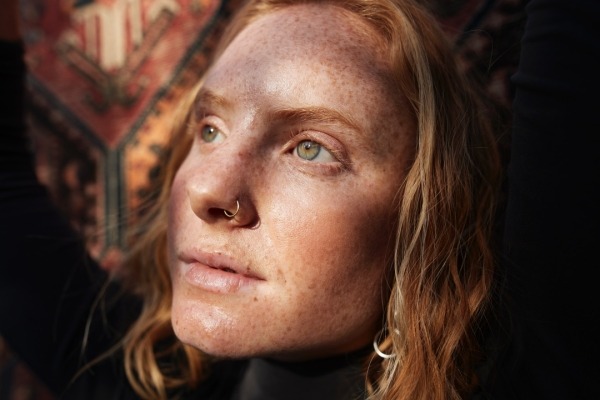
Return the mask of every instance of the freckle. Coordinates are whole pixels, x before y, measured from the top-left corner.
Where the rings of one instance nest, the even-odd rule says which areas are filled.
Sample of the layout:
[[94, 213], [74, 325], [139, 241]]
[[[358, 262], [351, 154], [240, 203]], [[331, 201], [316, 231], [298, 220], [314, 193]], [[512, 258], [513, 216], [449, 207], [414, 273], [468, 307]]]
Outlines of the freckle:
[[256, 302], [257, 301], [257, 297], [255, 297], [252, 299]]

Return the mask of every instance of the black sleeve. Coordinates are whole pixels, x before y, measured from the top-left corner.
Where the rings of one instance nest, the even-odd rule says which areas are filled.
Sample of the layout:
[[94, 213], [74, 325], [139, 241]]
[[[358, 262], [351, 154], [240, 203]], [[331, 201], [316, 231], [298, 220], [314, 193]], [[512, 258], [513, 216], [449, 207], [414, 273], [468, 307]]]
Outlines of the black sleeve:
[[[135, 313], [136, 308], [132, 300], [121, 297], [116, 284], [108, 284], [107, 275], [86, 253], [82, 240], [70, 227], [67, 221], [54, 207], [47, 191], [37, 180], [25, 132], [24, 113], [24, 94], [25, 66], [23, 60], [23, 46], [19, 43], [0, 42], [0, 156], [0, 334], [6, 339], [10, 346], [40, 377], [55, 393], [63, 393], [72, 378], [84, 364], [103, 352], [118, 339]], [[110, 293], [97, 303], [101, 290]], [[103, 379], [118, 380], [113, 376], [104, 376]], [[104, 368], [110, 375], [114, 368]], [[126, 301], [130, 307], [125, 307], [121, 301]], [[91, 333], [88, 339], [86, 330]]]
[[551, 399], [600, 399], [599, 371], [600, 311], [598, 268], [598, 241], [600, 237], [600, 148], [597, 143], [600, 132], [600, 4], [597, 0], [532, 0], [527, 7], [528, 20], [523, 38], [519, 69], [513, 78], [516, 87], [511, 154], [508, 176], [509, 188], [504, 239], [504, 252], [508, 286], [509, 314], [514, 328], [511, 347], [500, 366], [501, 377], [494, 398]]

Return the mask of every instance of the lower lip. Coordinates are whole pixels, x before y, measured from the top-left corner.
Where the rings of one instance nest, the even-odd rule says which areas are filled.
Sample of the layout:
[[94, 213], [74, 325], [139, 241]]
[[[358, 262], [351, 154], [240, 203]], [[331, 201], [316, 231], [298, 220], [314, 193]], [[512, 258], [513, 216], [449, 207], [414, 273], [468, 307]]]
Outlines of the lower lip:
[[220, 293], [233, 293], [245, 290], [249, 290], [259, 284], [262, 280], [235, 273], [228, 272], [210, 267], [200, 263], [192, 263], [188, 264], [184, 264], [183, 275], [186, 281], [191, 285], [211, 292]]

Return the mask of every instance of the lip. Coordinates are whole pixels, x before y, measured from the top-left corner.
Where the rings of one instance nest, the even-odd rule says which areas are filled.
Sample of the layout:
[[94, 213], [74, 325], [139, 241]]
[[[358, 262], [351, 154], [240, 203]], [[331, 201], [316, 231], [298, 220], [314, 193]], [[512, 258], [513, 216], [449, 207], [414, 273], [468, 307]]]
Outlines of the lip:
[[190, 251], [181, 253], [178, 257], [182, 264], [182, 277], [192, 286], [208, 291], [216, 293], [233, 293], [250, 289], [266, 280], [253, 270], [250, 266], [239, 262], [234, 258], [219, 252]]

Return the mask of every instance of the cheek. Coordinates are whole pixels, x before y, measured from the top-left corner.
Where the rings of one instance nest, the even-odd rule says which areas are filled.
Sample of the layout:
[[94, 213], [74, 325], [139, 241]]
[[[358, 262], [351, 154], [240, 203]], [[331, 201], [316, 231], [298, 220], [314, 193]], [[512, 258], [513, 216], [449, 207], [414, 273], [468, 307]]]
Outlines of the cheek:
[[[296, 293], [298, 301], [311, 306], [301, 309], [313, 313], [327, 310], [328, 317], [333, 321], [363, 319], [373, 321], [378, 319], [383, 301], [381, 290], [391, 251], [389, 238], [393, 230], [391, 213], [383, 210], [389, 209], [389, 204], [372, 204], [367, 201], [370, 196], [360, 196], [354, 197], [346, 195], [328, 196], [315, 204], [310, 201], [296, 201], [293, 208], [295, 212], [288, 215], [287, 221], [281, 220], [281, 229], [271, 242], [279, 245], [272, 252], [281, 256], [281, 265], [287, 265], [283, 275], [287, 278], [288, 293]], [[314, 200], [317, 196], [308, 196]], [[344, 199], [339, 202], [332, 199]]]
[[[173, 181], [167, 205], [167, 233], [166, 237], [167, 245], [167, 257], [169, 269], [173, 274], [172, 268], [177, 263], [177, 256], [176, 252], [177, 244], [185, 233], [186, 225], [186, 220], [191, 217], [189, 216], [191, 212], [185, 182], [178, 173]], [[172, 278], [172, 282], [175, 287], [178, 281]]]
[[[295, 243], [300, 245], [294, 253], [295, 258], [315, 262], [324, 266], [331, 265], [346, 264], [345, 271], [350, 272], [354, 267], [360, 270], [355, 272], [365, 273], [364, 269], [355, 264], [363, 265], [383, 260], [389, 252], [390, 237], [393, 232], [395, 213], [391, 212], [393, 195], [364, 185], [360, 191], [353, 187], [322, 196], [307, 193], [303, 202], [298, 200], [288, 216], [287, 223], [282, 226], [283, 236], [296, 238]], [[375, 195], [370, 193], [380, 193]]]
[[187, 202], [187, 194], [184, 181], [178, 172], [175, 177], [172, 184], [167, 206], [167, 213], [168, 235], [169, 239], [173, 238], [173, 234], [176, 233], [181, 222], [181, 215]]

